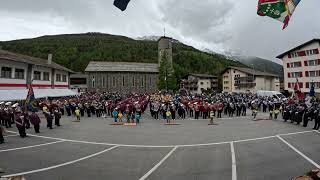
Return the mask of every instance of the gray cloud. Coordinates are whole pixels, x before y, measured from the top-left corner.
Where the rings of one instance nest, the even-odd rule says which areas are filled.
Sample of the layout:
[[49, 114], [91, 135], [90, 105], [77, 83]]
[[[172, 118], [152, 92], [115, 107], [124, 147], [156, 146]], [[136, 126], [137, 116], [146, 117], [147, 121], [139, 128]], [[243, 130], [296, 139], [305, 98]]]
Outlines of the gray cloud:
[[165, 26], [167, 34], [183, 42], [202, 49], [209, 49], [219, 52], [234, 52], [241, 53], [245, 55], [252, 55], [275, 60], [275, 56], [282, 52], [291, 48], [298, 44], [311, 39], [320, 37], [320, 24], [316, 21], [320, 16], [316, 8], [318, 6], [316, 1], [302, 1], [295, 13], [288, 28], [283, 31], [281, 23], [269, 18], [256, 15], [257, 0], [244, 0], [240, 1], [228, 0], [132, 0], [124, 13], [112, 6], [113, 0], [25, 0], [12, 0], [1, 2], [0, 11], [0, 40], [7, 40], [34, 37], [49, 34], [74, 33], [87, 32], [100, 32], [123, 35], [134, 37], [149, 35], [162, 35]]

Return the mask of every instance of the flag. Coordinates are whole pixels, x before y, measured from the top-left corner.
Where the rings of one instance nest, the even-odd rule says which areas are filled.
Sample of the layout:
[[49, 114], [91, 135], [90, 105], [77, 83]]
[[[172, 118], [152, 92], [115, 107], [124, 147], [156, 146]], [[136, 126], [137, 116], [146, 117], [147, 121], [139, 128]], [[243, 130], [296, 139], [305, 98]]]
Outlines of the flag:
[[304, 95], [301, 91], [298, 79], [297, 77], [296, 82], [294, 88], [294, 93], [292, 94], [296, 95], [297, 95], [297, 96], [300, 100], [304, 99]]
[[114, 0], [114, 6], [115, 6], [121, 10], [123, 11], [126, 10], [127, 6], [130, 1], [131, 0]]
[[267, 16], [282, 22], [284, 23], [283, 29], [285, 29], [288, 25], [290, 19], [296, 7], [297, 7], [301, 0], [259, 0], [257, 14], [261, 16]]
[[33, 111], [31, 112], [36, 112], [38, 111], [37, 104], [34, 93], [33, 89], [30, 85], [30, 88], [29, 88], [26, 100], [26, 110]]
[[309, 91], [309, 96], [314, 97], [315, 95], [315, 84], [313, 81], [311, 84], [310, 93]]

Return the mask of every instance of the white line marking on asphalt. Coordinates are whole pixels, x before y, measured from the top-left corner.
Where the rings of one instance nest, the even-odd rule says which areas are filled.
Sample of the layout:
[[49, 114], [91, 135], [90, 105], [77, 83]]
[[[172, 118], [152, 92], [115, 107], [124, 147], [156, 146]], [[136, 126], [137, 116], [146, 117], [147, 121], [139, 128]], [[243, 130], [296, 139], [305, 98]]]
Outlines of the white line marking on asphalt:
[[320, 134], [320, 131], [319, 130], [315, 130], [313, 131]]
[[[88, 144], [99, 145], [116, 146], [129, 147], [148, 148], [173, 148], [177, 146], [178, 147], [189, 147], [208, 146], [224, 144], [228, 144], [231, 142], [237, 143], [239, 142], [243, 142], [254, 141], [272, 138], [275, 138], [277, 135], [263, 137], [248, 139], [239, 140], [231, 141], [220, 142], [212, 143], [195, 144], [177, 145], [140, 145], [120, 144], [106, 143], [100, 142], [84, 141], [68, 139], [59, 138], [44, 136], [36, 135], [32, 134], [28, 134], [28, 136], [37, 137], [46, 139], [50, 139], [59, 141], [63, 141], [70, 142]], [[282, 134], [277, 134], [283, 136], [287, 136], [296, 134], [309, 133], [314, 131], [301, 131], [303, 132], [298, 132]], [[16, 133], [13, 131], [7, 131], [9, 132]]]
[[10, 137], [19, 136], [16, 134], [14, 135], [7, 135], [3, 137]]
[[173, 153], [178, 147], [179, 146], [175, 146], [165, 157], [161, 160], [151, 169], [143, 176], [138, 180], [144, 180], [150, 176], [165, 160], [172, 154], [173, 154]]
[[279, 139], [287, 145], [297, 153], [300, 155], [312, 164], [317, 168], [320, 168], [320, 165], [315, 162], [300, 151], [297, 149], [292, 145], [288, 142], [278, 135], [277, 136], [278, 140]]
[[13, 174], [5, 175], [0, 177], [7, 178], [15, 176], [20, 176], [30, 174], [46, 171], [57, 168], [68, 165], [73, 164], [77, 162], [81, 161], [94, 157], [111, 150], [116, 148], [120, 146], [114, 146], [112, 147], [99, 152], [82, 158], [75, 160], [71, 161], [61, 164], [40, 169], [29, 171]]
[[278, 134], [278, 136], [286, 136], [299, 134], [310, 133], [315, 131], [311, 130], [309, 131], [296, 132], [292, 133], [282, 134]]
[[231, 151], [232, 163], [232, 180], [237, 180], [237, 175], [236, 160], [235, 155], [234, 142], [230, 142]]
[[27, 149], [37, 147], [45, 146], [54, 144], [64, 142], [66, 141], [55, 141], [57, 142], [53, 142], [41, 144], [29, 146], [22, 147], [9, 149], [1, 150], [0, 149], [0, 153], [3, 152], [14, 151], [23, 149]]

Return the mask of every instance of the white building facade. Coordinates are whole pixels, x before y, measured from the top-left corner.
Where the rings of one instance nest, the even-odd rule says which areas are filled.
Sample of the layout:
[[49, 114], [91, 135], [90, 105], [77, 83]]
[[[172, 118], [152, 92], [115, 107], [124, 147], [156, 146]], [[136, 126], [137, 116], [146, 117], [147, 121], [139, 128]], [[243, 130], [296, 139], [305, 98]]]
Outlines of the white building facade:
[[312, 81], [315, 85], [315, 89], [316, 93], [320, 93], [320, 53], [319, 55], [320, 47], [320, 39], [313, 39], [282, 54], [276, 57], [282, 59], [283, 63], [284, 71], [284, 88], [290, 92], [294, 91], [294, 86], [298, 79], [301, 91], [306, 93], [310, 91]]
[[8, 51], [0, 50], [0, 90], [21, 89], [27, 89], [30, 84], [36, 89], [68, 89], [70, 84], [69, 83], [70, 75], [72, 72], [71, 70], [52, 62], [52, 55], [49, 55], [47, 60], [32, 57], [14, 53]]
[[243, 93], [248, 92], [255, 93], [260, 90], [275, 91], [280, 91], [280, 80], [278, 76], [273, 74], [262, 72], [248, 68], [238, 67], [228, 67], [222, 74], [222, 75], [223, 92], [233, 93], [231, 92]]

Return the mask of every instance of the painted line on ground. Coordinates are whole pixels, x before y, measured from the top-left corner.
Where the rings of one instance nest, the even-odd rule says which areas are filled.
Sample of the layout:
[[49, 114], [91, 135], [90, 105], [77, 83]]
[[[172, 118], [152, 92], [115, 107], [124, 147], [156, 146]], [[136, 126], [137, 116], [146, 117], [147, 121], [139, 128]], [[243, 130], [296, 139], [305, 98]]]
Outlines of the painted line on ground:
[[320, 134], [320, 131], [319, 130], [315, 130], [313, 131]]
[[317, 168], [320, 168], [320, 165], [315, 162], [300, 151], [297, 149], [292, 145], [288, 142], [278, 135], [277, 134], [277, 138], [281, 140], [281, 141], [287, 145], [293, 150], [301, 156], [312, 164]]
[[19, 136], [16, 134], [14, 135], [6, 135], [3, 137], [10, 137]]
[[178, 147], [179, 146], [175, 146], [166, 156], [162, 159], [151, 169], [143, 176], [140, 178], [138, 179], [140, 180], [144, 180], [150, 176], [165, 160], [170, 157], [173, 153]]
[[315, 131], [313, 130], [311, 130], [309, 131], [296, 132], [292, 133], [280, 134], [277, 135], [280, 136], [286, 136], [299, 134], [310, 133]]
[[109, 151], [118, 147], [120, 146], [114, 146], [110, 148], [104, 150], [88, 156], [75, 160], [71, 161], [61, 164], [53, 166], [47, 167], [48, 168], [43, 168], [35, 170], [29, 171], [13, 174], [5, 175], [0, 177], [7, 178], [17, 176], [22, 176], [24, 175], [36, 173], [46, 171], [57, 168], [68, 165], [73, 164], [77, 162], [81, 161], [97, 156], [101, 154]]
[[[114, 146], [129, 147], [148, 148], [173, 148], [177, 146], [178, 147], [189, 147], [208, 146], [224, 144], [228, 144], [231, 142], [237, 143], [241, 142], [245, 142], [261, 140], [272, 138], [276, 138], [277, 135], [285, 136], [314, 132], [315, 131], [299, 131], [301, 132], [296, 132], [283, 134], [279, 134], [271, 136], [260, 137], [256, 138], [247, 139], [230, 141], [219, 142], [211, 143], [192, 144], [180, 145], [139, 145], [121, 144], [117, 144], [100, 142], [84, 141], [68, 139], [59, 138], [44, 136], [36, 135], [32, 134], [28, 134], [28, 136], [37, 137], [41, 138], [54, 140], [61, 141], [78, 143], [89, 144], [97, 145]], [[13, 131], [12, 131], [13, 133], [15, 132]]]
[[234, 142], [230, 142], [231, 153], [232, 161], [232, 180], [237, 180], [237, 173], [236, 160], [235, 155]]
[[28, 149], [38, 147], [50, 145], [59, 143], [64, 142], [66, 141], [56, 141], [54, 142], [47, 143], [35, 145], [22, 147], [9, 149], [1, 150], [0, 149], [0, 153], [3, 152], [15, 151], [17, 150]]

